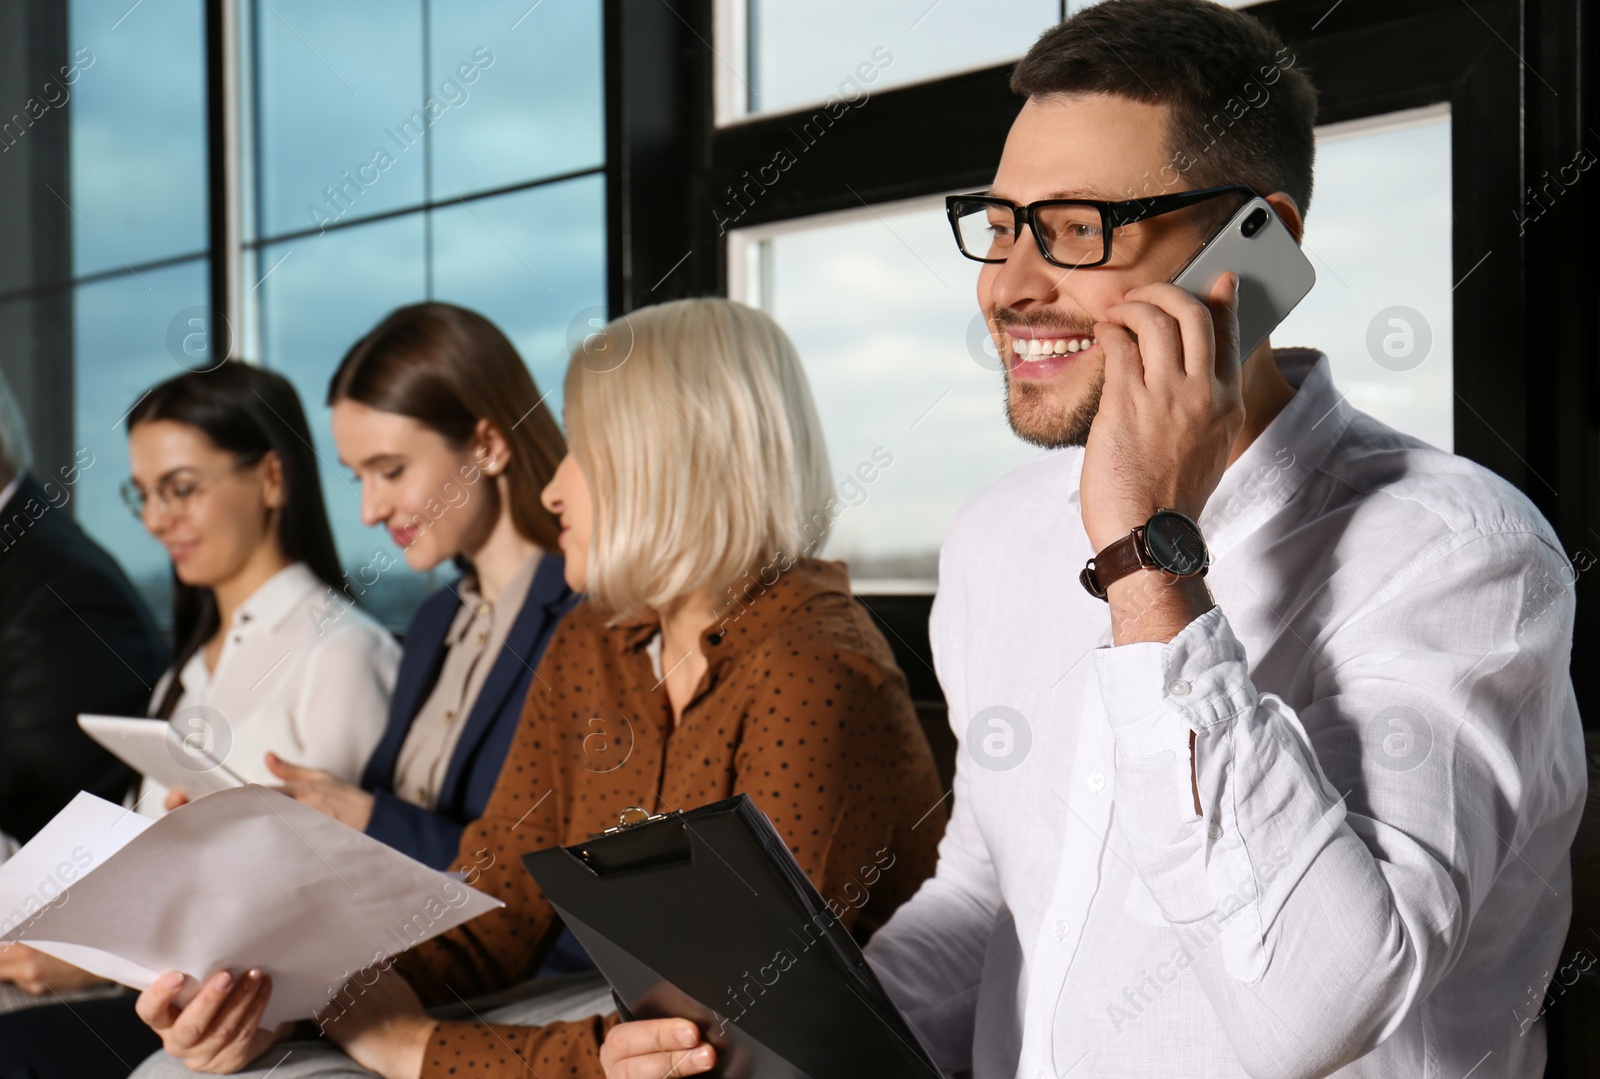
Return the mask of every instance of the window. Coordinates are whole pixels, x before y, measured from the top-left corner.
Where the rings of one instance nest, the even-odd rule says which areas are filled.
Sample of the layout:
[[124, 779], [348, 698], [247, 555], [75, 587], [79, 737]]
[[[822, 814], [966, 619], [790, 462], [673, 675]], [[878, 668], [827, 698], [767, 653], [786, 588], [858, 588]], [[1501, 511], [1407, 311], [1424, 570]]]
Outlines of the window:
[[116, 557], [162, 622], [169, 617], [170, 566], [163, 550], [123, 508], [116, 486], [129, 472], [123, 419], [145, 388], [180, 371], [168, 345], [169, 330], [184, 313], [207, 305], [210, 282], [206, 153], [204, 6], [198, 1], [130, 6], [120, 0], [72, 0], [68, 18], [69, 49], [80, 71], [70, 90], [70, 192], [62, 191], [71, 209], [73, 416], [75, 448], [89, 463], [76, 486], [74, 506], [79, 522]]
[[1453, 449], [1451, 120], [1447, 104], [1325, 127], [1318, 130], [1315, 185], [1303, 243], [1319, 276], [1316, 287], [1273, 335], [1275, 345], [1309, 344], [1329, 354], [1334, 379], [1352, 404], [1399, 429], [1447, 450]]
[[[743, 230], [730, 234], [729, 261], [733, 294], [772, 313], [791, 335], [804, 361], [824, 424], [844, 510], [835, 522], [825, 554], [848, 561], [858, 586], [870, 591], [932, 589], [945, 527], [956, 510], [980, 489], [1038, 451], [1020, 442], [1005, 424], [996, 358], [975, 301], [978, 264], [959, 256], [949, 232], [940, 196]], [[1354, 405], [1396, 427], [1449, 450], [1452, 441], [1450, 176], [1449, 109], [1443, 105], [1319, 130], [1317, 180], [1305, 240], [1319, 283], [1272, 338], [1277, 345], [1306, 344], [1328, 353], [1336, 382]], [[876, 455], [893, 458], [868, 484], [849, 477]]]
[[[726, 7], [731, 20], [729, 41], [747, 57], [745, 75], [724, 72], [729, 88], [725, 118], [791, 111], [837, 95], [853, 101], [861, 94], [1021, 57], [1035, 38], [1062, 18], [1062, 0], [910, 0], [865, 4], [852, 0], [813, 0], [804, 4], [772, 0], [738, 0]], [[736, 20], [747, 19], [742, 35]]]
[[823, 554], [848, 561], [858, 591], [932, 590], [944, 530], [955, 511], [978, 490], [1039, 451], [1015, 438], [1005, 422], [996, 359], [975, 300], [978, 264], [960, 256], [951, 239], [940, 196], [730, 234], [730, 293], [771, 313], [790, 335], [803, 359], [825, 432], [842, 511], [833, 523]]
[[82, 54], [80, 75], [72, 90], [70, 118], [71, 204], [76, 223], [73, 235], [73, 273], [78, 277], [117, 272], [163, 260], [202, 256], [208, 251], [205, 145], [205, 57], [200, 0], [154, 5], [151, 11], [131, 10], [120, 0], [76, 0], [69, 6], [69, 41]]
[[[874, 0], [811, 0], [801, 5], [788, 0], [720, 0], [717, 9], [718, 121], [725, 123], [746, 117], [789, 112], [837, 96], [850, 101], [877, 91], [1021, 58], [1039, 35], [1091, 0]], [[1260, 0], [1223, 0], [1228, 6], [1243, 7]]]
[[[121, 561], [159, 618], [168, 618], [170, 567], [162, 549], [121, 506], [115, 488], [128, 471], [123, 419], [143, 390], [206, 357], [208, 324], [215, 274], [231, 274], [242, 302], [233, 353], [286, 373], [301, 394], [313, 432], [330, 520], [346, 567], [365, 566], [389, 538], [360, 524], [358, 488], [337, 461], [323, 401], [333, 368], [352, 343], [390, 310], [403, 304], [437, 298], [479, 310], [507, 332], [558, 411], [570, 324], [607, 305], [602, 7], [587, 0], [340, 0], [237, 0], [236, 69], [208, 54], [203, 3], [128, 4], [122, 0], [72, 0], [69, 36], [85, 67], [72, 89], [70, 193], [72, 249], [73, 420], [76, 439], [94, 458], [79, 485], [78, 519]], [[208, 192], [212, 154], [207, 127], [208, 62], [237, 88], [240, 160], [229, 165], [238, 190]], [[419, 599], [455, 571], [417, 575], [399, 561], [359, 598], [394, 629], [404, 628]], [[211, 233], [210, 199], [226, 195], [240, 206], [239, 246], [230, 251]]]

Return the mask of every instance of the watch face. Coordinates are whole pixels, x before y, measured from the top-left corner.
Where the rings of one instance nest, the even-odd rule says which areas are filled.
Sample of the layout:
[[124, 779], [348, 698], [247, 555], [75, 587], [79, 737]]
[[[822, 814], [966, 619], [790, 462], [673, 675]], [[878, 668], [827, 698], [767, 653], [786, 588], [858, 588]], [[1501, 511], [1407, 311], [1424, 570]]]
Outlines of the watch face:
[[1145, 537], [1151, 555], [1161, 569], [1178, 576], [1191, 576], [1197, 574], [1208, 565], [1209, 555], [1197, 526], [1183, 514], [1163, 509], [1147, 521]]

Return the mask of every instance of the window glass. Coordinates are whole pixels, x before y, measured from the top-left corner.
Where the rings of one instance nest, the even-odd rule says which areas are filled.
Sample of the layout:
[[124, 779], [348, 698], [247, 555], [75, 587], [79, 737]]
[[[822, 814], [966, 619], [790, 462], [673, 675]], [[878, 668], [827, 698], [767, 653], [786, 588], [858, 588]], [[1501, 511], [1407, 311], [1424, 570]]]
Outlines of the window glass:
[[[841, 508], [824, 552], [849, 561], [857, 582], [933, 581], [945, 526], [958, 507], [987, 484], [1037, 451], [1015, 439], [1005, 423], [998, 367], [974, 299], [978, 264], [958, 256], [939, 199], [933, 198], [731, 233], [735, 293], [773, 313], [794, 340], [804, 361], [825, 427]], [[1397, 428], [1449, 449], [1452, 441], [1450, 163], [1449, 117], [1434, 110], [1320, 132], [1316, 185], [1305, 243], [1320, 280], [1272, 339], [1275, 345], [1309, 345], [1329, 354], [1334, 380], [1353, 404]]]
[[429, 93], [451, 107], [432, 132], [433, 199], [442, 202], [453, 197], [602, 165], [604, 157], [602, 6], [590, 0], [500, 0], [432, 0], [429, 9], [430, 45]]
[[[729, 108], [720, 120], [790, 111], [837, 96], [853, 102], [880, 90], [1019, 59], [1043, 32], [1093, 0], [875, 0], [871, 4], [852, 0], [722, 0], [717, 76], [720, 98]], [[1226, 7], [1246, 7], [1261, 0], [1223, 0]]]
[[885, 0], [868, 4], [853, 0], [812, 0], [804, 5], [782, 0], [748, 0], [748, 71], [741, 88], [747, 113], [782, 113], [838, 95], [852, 101], [877, 90], [1019, 58], [1042, 31], [1060, 21], [1061, 0]]
[[1403, 431], [1448, 450], [1453, 448], [1452, 285], [1450, 118], [1445, 106], [1319, 130], [1315, 182], [1303, 244], [1319, 277], [1314, 289], [1271, 337], [1275, 345], [1310, 345], [1329, 354], [1334, 380], [1352, 404]]
[[[351, 590], [371, 612], [392, 627], [403, 630], [416, 603], [432, 588], [431, 578], [411, 572], [382, 528], [367, 528], [360, 521], [360, 490], [349, 469], [339, 464], [325, 400], [329, 380], [344, 352], [393, 308], [425, 297], [424, 215], [413, 214], [268, 246], [260, 251], [260, 273], [278, 265], [260, 286], [262, 313], [261, 362], [283, 373], [295, 384], [304, 404], [320, 463], [324, 495], [341, 560], [355, 584]], [[364, 595], [362, 568], [374, 564], [387, 567]], [[448, 566], [433, 573], [441, 584], [452, 572]], [[389, 556], [373, 560], [379, 550]]]
[[837, 513], [822, 554], [848, 561], [857, 587], [886, 588], [885, 582], [930, 582], [936, 577], [937, 555], [948, 521], [966, 499], [1038, 451], [1013, 436], [1004, 419], [998, 367], [976, 306], [977, 265], [957, 252], [939, 198], [836, 216], [761, 238], [747, 245], [744, 297], [771, 312], [792, 338], [804, 362], [825, 433], [836, 484]]
[[432, 215], [435, 298], [476, 309], [508, 335], [531, 370], [548, 407], [560, 418], [563, 380], [569, 351], [568, 335], [576, 321], [589, 333], [588, 319], [605, 320], [604, 180], [598, 175], [443, 208]]
[[73, 304], [74, 396], [74, 448], [82, 469], [71, 502], [79, 524], [117, 559], [162, 625], [170, 625], [170, 563], [162, 547], [125, 508], [117, 488], [129, 474], [126, 415], [151, 386], [184, 371], [168, 345], [170, 328], [189, 311], [207, 303], [209, 283], [207, 260], [197, 259], [166, 267], [117, 276], [75, 287]]
[[257, 170], [256, 187], [261, 234], [270, 237], [422, 203], [426, 131], [458, 119], [441, 100], [425, 112], [421, 0], [263, 0], [248, 6], [255, 49]]
[[[506, 331], [557, 408], [569, 325], [581, 315], [602, 317], [606, 301], [602, 5], [584, 0], [343, 0], [241, 0], [251, 78], [242, 99], [255, 131], [245, 139], [246, 199], [254, 199], [256, 227], [246, 226], [244, 353], [286, 373], [302, 392], [324, 466], [325, 492], [342, 559], [353, 572], [397, 554], [385, 532], [360, 525], [358, 487], [336, 459], [323, 400], [328, 380], [345, 351], [386, 313], [404, 304], [439, 298], [480, 311]], [[392, 628], [403, 629], [420, 597], [456, 573], [451, 565], [419, 577], [396, 558], [360, 599]], [[544, 184], [539, 181], [590, 170], [593, 174]]]
[[58, 111], [70, 101], [70, 188], [57, 193], [71, 204], [73, 223], [73, 273], [81, 276], [204, 251], [207, 244], [208, 197], [206, 192], [205, 57], [202, 4], [195, 0], [130, 6], [125, 0], [73, 0], [69, 7], [69, 84], [45, 91], [38, 100], [61, 102], [36, 120], [37, 124], [68, 122]]

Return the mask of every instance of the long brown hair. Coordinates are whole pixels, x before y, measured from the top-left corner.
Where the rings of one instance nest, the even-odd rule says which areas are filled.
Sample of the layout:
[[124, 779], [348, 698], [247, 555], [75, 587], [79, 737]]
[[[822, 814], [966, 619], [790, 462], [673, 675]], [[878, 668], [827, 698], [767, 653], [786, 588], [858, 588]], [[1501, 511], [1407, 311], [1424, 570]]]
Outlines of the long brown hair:
[[348, 351], [330, 381], [327, 404], [348, 400], [414, 419], [458, 447], [471, 438], [480, 420], [487, 420], [511, 446], [511, 457], [505, 473], [511, 490], [509, 510], [516, 532], [545, 550], [556, 550], [560, 525], [542, 506], [540, 496], [566, 452], [565, 439], [519, 354], [503, 333], [482, 315], [452, 304], [433, 302], [404, 306], [392, 312]]

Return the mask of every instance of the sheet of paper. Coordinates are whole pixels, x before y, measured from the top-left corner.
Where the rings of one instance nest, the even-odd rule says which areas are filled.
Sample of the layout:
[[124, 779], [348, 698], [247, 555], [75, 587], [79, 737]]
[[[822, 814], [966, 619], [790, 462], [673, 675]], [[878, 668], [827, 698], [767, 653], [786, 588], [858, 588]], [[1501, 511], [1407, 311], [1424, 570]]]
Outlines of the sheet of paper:
[[44, 909], [22, 925], [18, 934], [34, 946], [103, 976], [142, 989], [167, 970], [180, 970], [198, 980], [223, 967], [239, 972], [258, 965], [274, 979], [273, 997], [261, 1025], [310, 1017], [336, 996], [345, 982], [361, 968], [385, 966], [396, 953], [503, 904], [273, 790], [249, 786], [208, 795], [154, 822], [70, 886], [67, 901]]
[[9, 859], [0, 864], [0, 940], [12, 939], [19, 926], [48, 905], [59, 900], [71, 886], [150, 826], [151, 821], [125, 808], [82, 791]]

